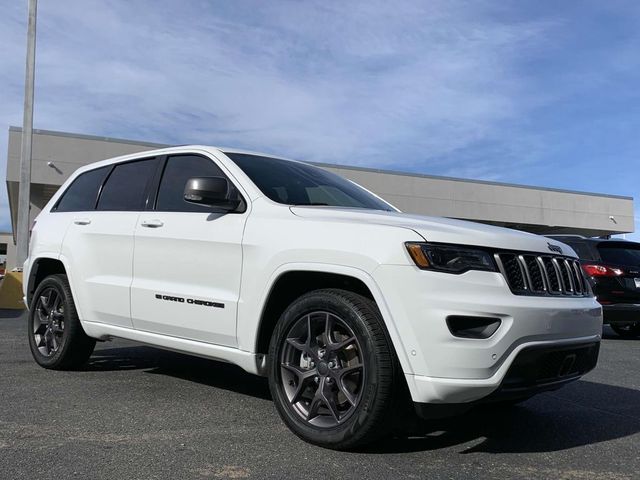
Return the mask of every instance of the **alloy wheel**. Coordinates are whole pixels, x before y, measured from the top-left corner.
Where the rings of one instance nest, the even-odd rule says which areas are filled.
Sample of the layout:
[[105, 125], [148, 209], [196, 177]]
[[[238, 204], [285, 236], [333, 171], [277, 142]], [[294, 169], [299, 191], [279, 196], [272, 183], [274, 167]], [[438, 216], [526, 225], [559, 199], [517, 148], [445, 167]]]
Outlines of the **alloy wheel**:
[[33, 332], [36, 347], [42, 356], [51, 357], [62, 347], [64, 336], [65, 323], [63, 297], [55, 288], [46, 288], [40, 295], [35, 306]]
[[318, 311], [303, 316], [294, 322], [287, 335], [281, 350], [280, 362], [282, 387], [292, 409], [306, 422], [317, 427], [330, 428], [342, 423], [353, 414], [360, 401], [366, 374], [360, 343], [350, 327], [338, 316], [328, 312]]

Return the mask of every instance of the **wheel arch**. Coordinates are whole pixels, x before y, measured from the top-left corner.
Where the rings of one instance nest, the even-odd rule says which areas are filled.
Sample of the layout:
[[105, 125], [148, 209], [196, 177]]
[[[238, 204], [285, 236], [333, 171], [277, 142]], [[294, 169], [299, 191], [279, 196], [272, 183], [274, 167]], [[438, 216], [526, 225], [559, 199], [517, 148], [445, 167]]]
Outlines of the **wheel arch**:
[[76, 294], [76, 290], [69, 266], [68, 262], [63, 255], [53, 254], [42, 254], [30, 261], [28, 276], [25, 292], [25, 298], [27, 306], [30, 306], [32, 297], [38, 285], [46, 276], [54, 274], [62, 274], [66, 275], [73, 296], [75, 307], [81, 322], [83, 318], [80, 305]]
[[290, 264], [282, 267], [273, 274], [260, 304], [261, 308], [253, 346], [254, 352], [263, 357], [267, 354], [271, 335], [280, 316], [292, 301], [307, 292], [323, 288], [339, 288], [359, 294], [369, 298], [375, 302], [382, 316], [388, 334], [403, 372], [408, 373], [412, 371], [403, 345], [401, 341], [390, 311], [378, 286], [372, 277], [366, 272], [356, 268], [336, 265], [318, 265]]
[[29, 272], [25, 292], [25, 298], [27, 305], [30, 305], [34, 294], [38, 286], [47, 276], [55, 274], [67, 274], [67, 270], [63, 262], [56, 256], [40, 256], [32, 261], [29, 267]]

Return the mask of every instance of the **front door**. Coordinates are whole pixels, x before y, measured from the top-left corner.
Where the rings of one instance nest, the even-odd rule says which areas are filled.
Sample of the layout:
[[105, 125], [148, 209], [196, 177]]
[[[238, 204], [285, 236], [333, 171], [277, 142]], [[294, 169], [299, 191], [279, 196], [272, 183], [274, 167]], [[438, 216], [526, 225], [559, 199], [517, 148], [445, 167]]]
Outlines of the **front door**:
[[131, 291], [132, 320], [135, 329], [226, 346], [236, 346], [236, 317], [242, 262], [242, 237], [247, 213], [222, 213], [212, 208], [187, 203], [183, 198], [184, 185], [190, 177], [226, 176], [210, 157], [180, 154], [167, 157], [158, 188], [155, 209], [143, 213], [139, 218], [135, 230], [133, 280]]

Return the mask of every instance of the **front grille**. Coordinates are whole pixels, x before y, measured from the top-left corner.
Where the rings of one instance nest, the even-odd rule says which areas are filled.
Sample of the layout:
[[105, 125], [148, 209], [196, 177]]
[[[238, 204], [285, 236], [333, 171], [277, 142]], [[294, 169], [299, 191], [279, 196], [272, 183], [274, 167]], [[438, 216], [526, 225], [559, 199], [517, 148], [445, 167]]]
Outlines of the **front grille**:
[[514, 254], [504, 254], [500, 256], [502, 266], [502, 270], [511, 288], [515, 290], [522, 290], [526, 289], [525, 276], [521, 265], [516, 255]]
[[545, 291], [545, 285], [541, 265], [538, 261], [537, 257], [532, 255], [524, 255], [523, 258], [526, 268], [526, 272], [528, 275], [528, 283], [533, 291], [537, 292], [541, 292]]
[[551, 255], [538, 255], [526, 253], [509, 253], [495, 253], [496, 261], [501, 272], [505, 277], [510, 288], [515, 295], [546, 295], [551, 296], [574, 297], [578, 296], [583, 297], [591, 295], [591, 291], [583, 274], [579, 261], [574, 258]]
[[555, 263], [551, 257], [546, 256], [542, 258], [543, 266], [545, 270], [546, 277], [549, 281], [548, 288], [549, 292], [558, 294], [562, 293], [562, 286], [560, 277], [557, 273], [557, 268]]

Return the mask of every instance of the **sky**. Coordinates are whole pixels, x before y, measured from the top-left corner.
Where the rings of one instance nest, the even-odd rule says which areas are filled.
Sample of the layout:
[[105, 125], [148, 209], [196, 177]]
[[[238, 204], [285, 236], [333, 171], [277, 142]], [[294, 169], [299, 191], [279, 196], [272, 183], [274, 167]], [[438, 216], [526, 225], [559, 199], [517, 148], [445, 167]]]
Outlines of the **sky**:
[[[636, 224], [640, 224], [640, 1], [506, 1], [333, 1], [39, 0], [34, 128], [175, 144], [200, 143], [249, 149], [305, 160], [631, 196], [636, 198]], [[0, 169], [5, 170], [9, 125], [22, 126], [27, 0], [0, 0]], [[6, 192], [0, 188], [0, 231], [10, 228]], [[640, 233], [627, 237], [640, 240]]]

